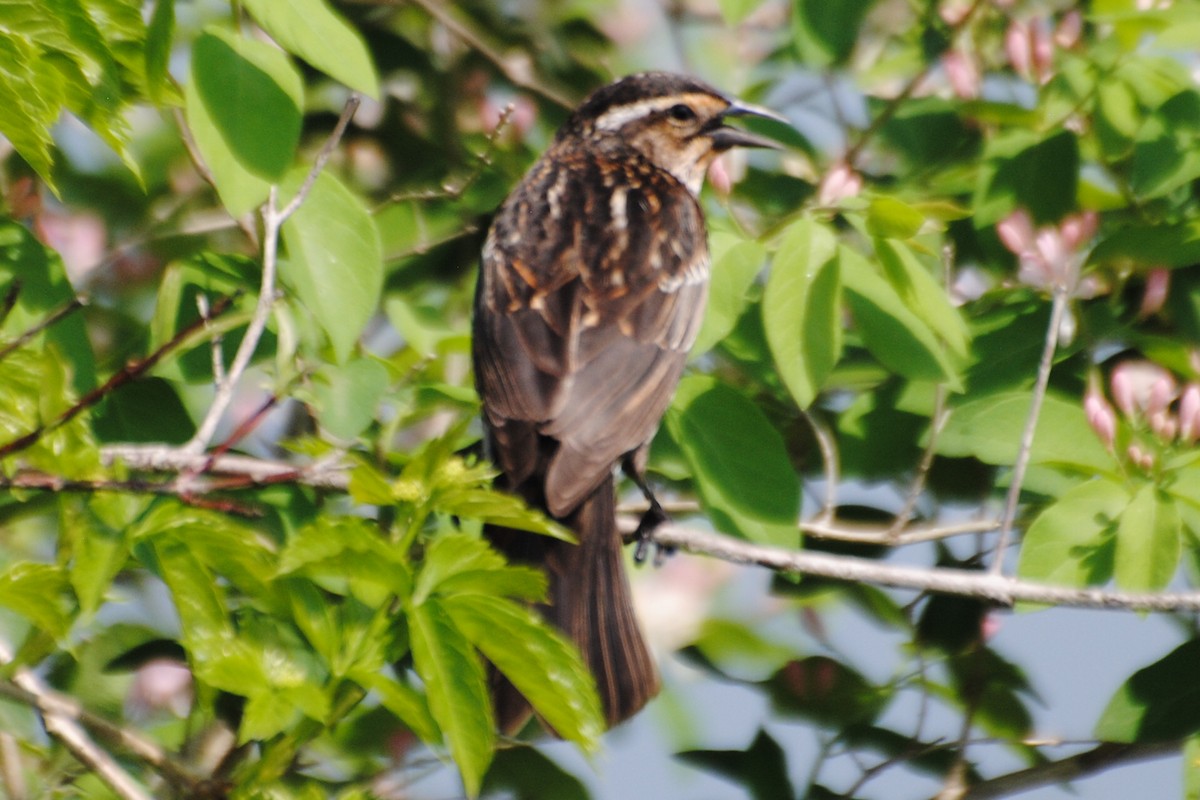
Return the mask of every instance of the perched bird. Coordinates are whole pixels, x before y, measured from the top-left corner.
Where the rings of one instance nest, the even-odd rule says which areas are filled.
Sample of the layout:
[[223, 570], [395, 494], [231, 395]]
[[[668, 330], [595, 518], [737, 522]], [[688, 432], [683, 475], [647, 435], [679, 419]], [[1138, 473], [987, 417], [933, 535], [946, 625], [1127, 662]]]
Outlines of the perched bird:
[[[550, 580], [550, 598], [543, 614], [577, 643], [596, 680], [610, 726], [636, 713], [659, 689], [659, 678], [633, 612], [616, 523], [614, 470], [619, 464], [645, 493], [652, 506], [638, 530], [643, 541], [664, 516], [642, 476], [648, 448], [671, 398], [703, 318], [709, 272], [705, 220], [697, 198], [711, 161], [728, 148], [778, 146], [772, 141], [725, 124], [730, 116], [776, 114], [740, 102], [693, 78], [668, 73], [646, 73], [625, 77], [592, 93], [570, 116], [549, 147], [499, 209], [485, 242], [474, 310], [473, 356], [477, 389], [483, 403], [486, 453], [503, 473], [498, 483], [572, 529], [579, 545], [506, 529], [488, 529], [488, 537], [514, 561], [544, 565]], [[502, 677], [492, 676], [497, 718], [502, 731], [515, 731], [529, 718], [529, 704]]]

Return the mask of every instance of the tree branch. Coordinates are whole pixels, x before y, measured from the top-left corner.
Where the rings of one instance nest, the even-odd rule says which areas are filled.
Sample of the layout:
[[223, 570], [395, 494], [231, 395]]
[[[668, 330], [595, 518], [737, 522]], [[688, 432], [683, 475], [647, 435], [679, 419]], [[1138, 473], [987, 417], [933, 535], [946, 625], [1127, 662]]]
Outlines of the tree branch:
[[1069, 288], [1064, 285], [1057, 285], [1053, 293], [1050, 319], [1045, 336], [1043, 349], [1027, 418], [1013, 470], [1000, 527], [1000, 533], [990, 570], [994, 575], [1003, 572], [1003, 561], [1006, 549], [1011, 539], [1025, 473], [1029, 463], [1040, 410], [1045, 397], [1062, 320], [1069, 300]]
[[496, 66], [509, 81], [515, 85], [534, 92], [564, 108], [571, 109], [575, 104], [555, 90], [538, 81], [528, 67], [522, 69], [494, 48], [485, 42], [482, 37], [447, 11], [444, 4], [435, 0], [408, 0], [422, 9], [453, 34]]
[[1064, 783], [1111, 768], [1123, 763], [1172, 755], [1178, 752], [1183, 744], [1179, 741], [1129, 744], [1103, 743], [1090, 750], [1058, 760], [1038, 765], [983, 781], [969, 788], [963, 796], [964, 800], [982, 800], [1007, 796], [1042, 786]]
[[42, 320], [25, 331], [12, 341], [0, 349], [0, 360], [4, 359], [13, 352], [26, 344], [39, 333], [83, 307], [87, 301], [83, 298], [76, 297], [49, 314]]
[[257, 305], [228, 372], [218, 383], [213, 401], [195, 434], [183, 448], [187, 453], [200, 453], [208, 446], [241, 378], [256, 350], [275, 302], [277, 262], [280, 229], [283, 223], [300, 207], [345, 131], [360, 101], [359, 95], [354, 92], [347, 101], [335, 127], [318, 154], [311, 169], [296, 194], [282, 209], [278, 208], [277, 186], [272, 186], [263, 213], [264, 230], [263, 239], [263, 265]]
[[915, 567], [895, 565], [868, 559], [789, 549], [751, 543], [720, 534], [665, 523], [653, 532], [657, 544], [736, 563], [763, 566], [777, 571], [819, 576], [847, 582], [862, 582], [893, 587], [975, 598], [1006, 606], [1024, 602], [1061, 606], [1154, 611], [1200, 610], [1200, 592], [1135, 593], [1095, 588], [1074, 588], [1044, 585], [1020, 580], [989, 572], [936, 567]]

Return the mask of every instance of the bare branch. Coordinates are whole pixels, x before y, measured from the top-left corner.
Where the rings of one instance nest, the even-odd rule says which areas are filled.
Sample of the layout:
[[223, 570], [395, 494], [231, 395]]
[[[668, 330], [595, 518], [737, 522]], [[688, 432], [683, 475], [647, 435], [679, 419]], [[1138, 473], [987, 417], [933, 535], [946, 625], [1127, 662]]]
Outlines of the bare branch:
[[817, 517], [822, 524], [831, 521], [836, 511], [838, 486], [840, 482], [840, 463], [835, 438], [823, 423], [811, 412], [802, 410], [802, 415], [810, 427], [817, 442], [822, 458], [826, 484], [823, 506]]
[[83, 307], [86, 302], [85, 298], [75, 297], [49, 314], [42, 320], [21, 334], [17, 338], [0, 349], [0, 360], [4, 359], [13, 352], [26, 344], [39, 333]]
[[1003, 561], [1006, 549], [1011, 539], [1025, 473], [1031, 456], [1033, 442], [1042, 404], [1044, 400], [1051, 370], [1062, 320], [1069, 300], [1069, 287], [1060, 284], [1055, 287], [1052, 297], [1052, 308], [1028, 415], [1013, 470], [1004, 510], [1001, 520], [1000, 533], [990, 570], [994, 574], [1000, 574], [1003, 569]]
[[[190, 338], [192, 334], [204, 326], [206, 320], [198, 320], [179, 330], [174, 337], [142, 360], [127, 365], [108, 379], [103, 385], [92, 390], [50, 422], [0, 446], [0, 458], [5, 457], [34, 445], [42, 436], [67, 424], [79, 414], [102, 400], [122, 385], [139, 377], [154, 367], [164, 357]], [[225, 296], [214, 305], [212, 316], [219, 316], [231, 306], [233, 298]]]
[[278, 214], [278, 224], [280, 224], [293, 214], [304, 201], [343, 136], [361, 101], [361, 96], [356, 92], [350, 95], [346, 102], [333, 130], [318, 153], [311, 168], [296, 194]]
[[[283, 482], [290, 482], [333, 491], [347, 491], [349, 482], [346, 464], [320, 462], [303, 468], [289, 463], [234, 455], [220, 455], [203, 472], [243, 477], [245, 486], [265, 485]], [[191, 453], [178, 448], [158, 445], [116, 445], [103, 448], [101, 452], [102, 459], [109, 464], [119, 461], [136, 470], [162, 472], [184, 472], [192, 470], [199, 472], [209, 461], [208, 455]]]
[[[151, 796], [110, 755], [93, 741], [79, 723], [78, 705], [71, 700], [52, 691], [36, 673], [26, 667], [18, 667], [11, 681], [0, 680], [0, 694], [20, 700], [40, 711], [47, 733], [61, 742], [77, 760], [88, 768], [122, 800], [151, 800]], [[13, 657], [6, 644], [0, 644], [0, 663], [9, 664]]]
[[278, 191], [276, 186], [271, 186], [263, 214], [263, 266], [258, 299], [255, 310], [228, 372], [218, 384], [213, 400], [196, 433], [183, 449], [191, 453], [200, 453], [208, 446], [241, 378], [254, 354], [264, 331], [275, 301], [279, 235], [282, 224], [300, 207], [345, 131], [360, 101], [360, 96], [356, 92], [348, 99], [336, 125], [317, 156], [312, 167], [296, 194], [281, 210], [278, 206]]
[[[176, 107], [171, 110], [190, 162], [204, 181], [216, 191], [216, 181], [210, 169], [200, 153], [192, 133], [181, 108]], [[249, 242], [256, 247], [258, 246], [257, 232], [248, 214], [239, 219], [233, 219], [237, 226], [246, 236]]]
[[1099, 772], [1125, 763], [1177, 754], [1182, 746], [1180, 741], [1129, 744], [1103, 743], [1090, 750], [1055, 761], [1049, 762], [986, 780], [969, 788], [963, 796], [967, 800], [982, 800], [1002, 797], [1024, 792], [1038, 787], [1062, 783]]
[[820, 576], [840, 581], [868, 583], [899, 588], [976, 598], [1005, 606], [1023, 602], [1062, 606], [1151, 611], [1200, 611], [1200, 592], [1133, 593], [1096, 588], [1072, 588], [1037, 584], [983, 571], [894, 565], [873, 560], [755, 544], [720, 534], [668, 524], [655, 529], [654, 538], [658, 544], [735, 563], [758, 565], [778, 571]]
[[564, 108], [573, 108], [575, 104], [558, 92], [537, 80], [528, 68], [522, 68], [484, 41], [482, 37], [447, 11], [444, 4], [435, 0], [408, 0], [420, 7], [452, 33], [491, 62], [515, 85], [534, 92]]

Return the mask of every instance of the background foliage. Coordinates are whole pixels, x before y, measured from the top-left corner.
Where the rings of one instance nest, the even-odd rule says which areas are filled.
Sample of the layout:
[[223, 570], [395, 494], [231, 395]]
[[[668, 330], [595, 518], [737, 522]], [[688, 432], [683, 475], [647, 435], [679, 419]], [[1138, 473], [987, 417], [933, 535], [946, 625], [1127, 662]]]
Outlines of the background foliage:
[[[796, 128], [761, 123], [787, 149], [727, 159], [704, 194], [714, 263], [712, 300], [692, 362], [654, 447], [652, 466], [684, 547], [704, 551], [707, 526], [737, 539], [718, 556], [755, 560], [744, 542], [828, 555], [770, 583], [705, 556], [681, 555], [637, 584], [668, 688], [647, 714], [680, 773], [719, 775], [703, 791], [758, 797], [998, 797], [1141, 757], [1184, 751], [1182, 793], [1200, 797], [1195, 696], [1200, 518], [1200, 174], [1195, 1], [1096, 0], [1090, 3], [749, 0], [643, 3], [260, 0], [13, 0], [0, 4], [0, 131], [7, 139], [0, 245], [0, 662], [0, 777], [9, 796], [392, 797], [589, 797], [593, 767], [529, 730], [521, 742], [497, 740], [487, 699], [484, 657], [513, 679], [556, 732], [588, 753], [606, 749], [596, 697], [576, 652], [527, 608], [546, 593], [540, 572], [507, 564], [478, 537], [487, 520], [560, 537], [557, 526], [489, 487], [494, 471], [477, 457], [477, 404], [469, 371], [469, 309], [479, 247], [491, 213], [584, 93], [621, 73], [648, 67], [684, 70], [787, 115]], [[1036, 729], [1031, 703], [1046, 703], [1022, 661], [991, 641], [1011, 599], [1165, 610], [1178, 632], [1169, 651], [1136, 653], [1142, 668], [1093, 704], [1090, 738], [1064, 743]], [[737, 749], [714, 746], [690, 700], [705, 680], [756, 696], [765, 716]], [[850, 616], [877, 640], [846, 653], [826, 622]], [[798, 725], [812, 746], [787, 747], [780, 724]], [[1091, 590], [1042, 598], [1041, 585]]]

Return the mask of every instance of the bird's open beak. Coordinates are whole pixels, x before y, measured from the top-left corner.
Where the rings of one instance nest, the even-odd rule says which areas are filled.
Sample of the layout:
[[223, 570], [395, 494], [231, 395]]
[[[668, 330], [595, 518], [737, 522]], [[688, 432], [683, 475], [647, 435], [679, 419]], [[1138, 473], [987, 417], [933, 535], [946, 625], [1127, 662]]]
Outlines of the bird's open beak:
[[[716, 149], [723, 150], [735, 147], [752, 147], [781, 149], [782, 145], [778, 142], [751, 132], [735, 128], [723, 124], [710, 134]], [[785, 117], [767, 108], [734, 99], [721, 116], [722, 123], [726, 117], [743, 116], [753, 116], [771, 119], [790, 125]]]

